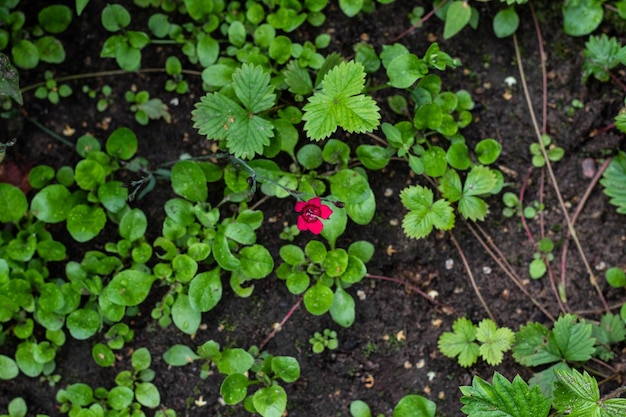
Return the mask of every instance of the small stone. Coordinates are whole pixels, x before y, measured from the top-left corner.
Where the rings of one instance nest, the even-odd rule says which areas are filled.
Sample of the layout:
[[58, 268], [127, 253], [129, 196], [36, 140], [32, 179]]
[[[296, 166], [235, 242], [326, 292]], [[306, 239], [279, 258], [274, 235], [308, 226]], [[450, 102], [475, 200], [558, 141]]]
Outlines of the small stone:
[[487, 275], [491, 274], [492, 270], [489, 266], [484, 266], [482, 269], [483, 273]]
[[583, 177], [589, 179], [593, 178], [596, 174], [597, 170], [596, 164], [594, 159], [590, 158], [585, 158], [581, 163], [582, 173]]
[[447, 259], [445, 262], [445, 267], [447, 270], [451, 270], [453, 268], [454, 264], [454, 260], [452, 259]]
[[384, 196], [387, 197], [389, 197], [393, 195], [394, 193], [393, 189], [389, 188], [386, 188], [384, 192]]

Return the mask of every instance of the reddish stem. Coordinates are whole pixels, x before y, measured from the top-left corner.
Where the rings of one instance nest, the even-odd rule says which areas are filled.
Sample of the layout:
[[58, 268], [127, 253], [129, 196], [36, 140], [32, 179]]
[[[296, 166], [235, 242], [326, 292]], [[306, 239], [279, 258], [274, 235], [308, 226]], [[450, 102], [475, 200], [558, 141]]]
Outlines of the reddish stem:
[[262, 351], [265, 346], [282, 328], [287, 321], [297, 309], [303, 300], [303, 297], [300, 297], [298, 301], [292, 307], [282, 320], [263, 341], [259, 346], [259, 351]]
[[428, 13], [415, 25], [413, 25], [399, 35], [395, 38], [391, 40], [391, 43], [395, 43], [412, 32], [419, 27], [423, 25], [423, 23], [431, 17], [448, 1], [444, 0], [435, 7]]

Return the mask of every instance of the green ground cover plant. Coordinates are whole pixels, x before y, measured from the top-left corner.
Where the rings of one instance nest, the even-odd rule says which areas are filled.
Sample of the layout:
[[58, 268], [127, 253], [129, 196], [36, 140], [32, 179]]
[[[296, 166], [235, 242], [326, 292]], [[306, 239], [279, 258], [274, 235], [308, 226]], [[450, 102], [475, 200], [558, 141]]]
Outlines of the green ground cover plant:
[[[139, 155], [142, 138], [130, 127], [118, 127], [104, 137], [85, 133], [71, 144], [77, 163], [63, 166], [37, 165], [28, 172], [29, 193], [7, 182], [0, 187], [0, 311], [0, 379], [10, 381], [21, 375], [40, 379], [57, 388], [57, 409], [70, 416], [181, 415], [162, 402], [152, 365], [155, 346], [134, 347], [126, 363], [120, 353], [136, 340], [131, 321], [147, 316], [159, 329], [173, 329], [192, 340], [203, 327], [203, 315], [213, 312], [228, 294], [253, 301], [257, 282], [276, 278], [298, 300], [277, 331], [301, 303], [310, 316], [326, 316], [345, 330], [359, 318], [356, 295], [366, 279], [382, 278], [368, 272], [368, 264], [381, 250], [366, 239], [343, 239], [350, 227], [367, 227], [379, 221], [372, 177], [393, 164], [403, 165], [417, 181], [398, 191], [404, 235], [415, 240], [446, 232], [452, 240], [461, 223], [473, 231], [491, 218], [488, 202], [504, 198], [509, 215], [529, 220], [544, 214], [541, 200], [532, 214], [519, 195], [510, 192], [498, 160], [507, 146], [492, 136], [469, 141], [463, 133], [474, 121], [475, 100], [468, 90], [447, 88], [447, 76], [463, 65], [433, 42], [419, 54], [396, 40], [377, 50], [360, 42], [349, 59], [328, 49], [332, 39], [327, 32], [299, 41], [295, 34], [305, 24], [317, 29], [326, 19], [327, 0], [205, 1], [135, 0], [135, 4], [152, 12], [147, 22], [136, 22], [123, 4], [107, 4], [99, 22], [110, 36], [102, 41], [100, 57], [116, 59], [117, 74], [135, 78], [143, 69], [143, 51], [155, 45], [176, 48], [156, 70], [167, 78], [162, 90], [184, 96], [190, 92], [188, 78], [200, 77], [204, 89], [188, 112], [197, 133], [213, 145], [205, 155], [187, 155], [157, 166]], [[590, 361], [611, 362], [626, 337], [626, 310], [622, 304], [620, 314], [597, 313], [595, 322], [564, 311], [557, 317], [543, 311], [539, 302], [526, 293], [551, 323], [529, 322], [515, 330], [500, 325], [484, 302], [486, 317], [475, 324], [458, 311], [451, 331], [440, 334], [438, 351], [463, 367], [473, 367], [480, 358], [495, 367], [508, 357], [527, 368], [543, 367], [526, 382], [518, 375], [510, 381], [496, 371], [490, 382], [476, 375], [471, 386], [460, 386], [462, 410], [466, 415], [546, 416], [550, 415], [615, 416], [626, 412], [623, 386], [601, 397], [597, 378], [588, 373]], [[171, 367], [194, 366], [201, 381], [221, 373], [220, 395], [225, 404], [264, 417], [282, 417], [290, 404], [285, 386], [298, 383], [302, 371], [297, 358], [257, 346], [223, 345], [212, 339], [195, 346], [177, 343], [165, 348], [161, 359]], [[68, 83], [103, 74], [81, 74], [60, 78], [47, 69], [39, 85], [20, 90], [18, 72], [64, 61], [63, 45], [51, 35], [61, 33], [92, 4], [77, 0], [75, 10], [57, 4], [38, 11], [38, 25], [26, 31], [23, 4], [16, 0], [0, 3], [0, 96], [5, 114], [23, 103], [23, 92], [59, 105], [72, 91]], [[114, 381], [84, 381], [67, 384], [57, 373], [57, 357], [70, 339], [89, 342], [90, 356], [98, 366], [115, 369]], [[591, 36], [583, 52], [582, 79], [612, 80], [612, 70], [625, 61], [617, 39]], [[147, 90], [128, 90], [122, 107], [141, 125], [173, 122], [168, 106]], [[563, 2], [564, 32], [575, 37], [590, 34], [603, 20], [602, 2]], [[477, 9], [468, 1], [434, 1], [432, 11], [442, 19], [444, 40], [479, 22]], [[535, 239], [528, 233], [537, 253], [527, 269], [530, 279], [551, 280], [557, 304], [566, 302], [567, 284], [554, 282], [551, 266], [557, 246], [549, 236]], [[619, 152], [606, 167], [600, 183], [620, 214], [624, 212], [624, 152]], [[532, 168], [552, 173], [552, 164], [562, 160], [567, 153], [537, 128], [537, 141], [528, 147]], [[269, 221], [261, 203], [267, 200], [291, 204], [275, 254], [261, 238]], [[524, 1], [505, 0], [492, 21], [496, 37], [514, 37]], [[436, 416], [436, 404], [423, 396], [408, 392], [393, 408], [393, 417]], [[174, 193], [162, 206], [163, 222], [155, 224], [147, 212], [130, 204], [155, 191], [158, 180]], [[315, 353], [339, 349], [338, 332], [327, 329], [302, 342]], [[338, 1], [338, 7], [347, 17], [376, 12], [378, 6], [392, 1]], [[98, 112], [114, 105], [111, 88], [83, 89], [96, 102]], [[8, 416], [25, 416], [29, 405], [19, 396], [7, 404]], [[616, 289], [626, 286], [623, 270], [615, 266], [606, 273], [607, 282]], [[353, 417], [372, 416], [367, 403], [354, 398], [349, 411]], [[493, 255], [515, 284], [521, 281], [500, 257]], [[567, 230], [579, 244], [573, 223], [563, 209]], [[444, 307], [437, 299], [417, 288], [427, 300]], [[466, 264], [476, 295], [483, 300]], [[624, 2], [613, 2], [621, 17]], [[619, 114], [614, 127], [623, 131]]]

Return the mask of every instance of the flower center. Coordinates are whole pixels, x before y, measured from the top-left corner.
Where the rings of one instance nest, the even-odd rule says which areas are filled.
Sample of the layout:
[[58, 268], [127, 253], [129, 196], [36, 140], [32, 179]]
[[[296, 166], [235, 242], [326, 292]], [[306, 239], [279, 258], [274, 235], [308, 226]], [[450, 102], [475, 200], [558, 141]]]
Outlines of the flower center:
[[304, 220], [308, 223], [312, 223], [316, 222], [321, 214], [321, 208], [314, 205], [309, 205], [305, 206], [301, 215]]

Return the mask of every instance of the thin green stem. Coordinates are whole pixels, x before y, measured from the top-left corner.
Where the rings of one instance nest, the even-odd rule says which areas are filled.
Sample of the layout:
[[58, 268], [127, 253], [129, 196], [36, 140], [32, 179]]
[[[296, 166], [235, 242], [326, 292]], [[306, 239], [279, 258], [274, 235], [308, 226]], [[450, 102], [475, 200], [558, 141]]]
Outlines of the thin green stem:
[[32, 118], [28, 118], [27, 120], [53, 138], [64, 144], [73, 148], [75, 147], [75, 144], [62, 137], [56, 133], [49, 129], [44, 126], [34, 119]]

